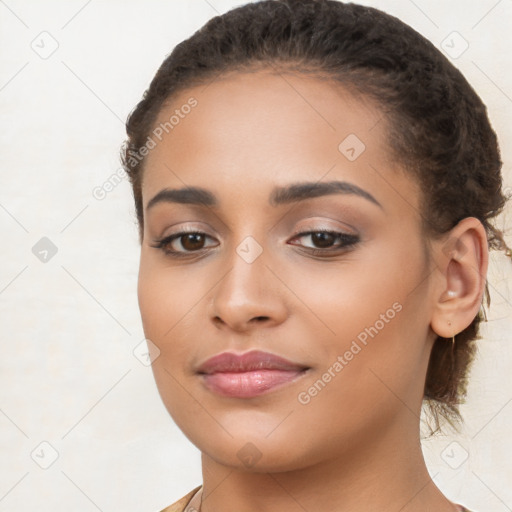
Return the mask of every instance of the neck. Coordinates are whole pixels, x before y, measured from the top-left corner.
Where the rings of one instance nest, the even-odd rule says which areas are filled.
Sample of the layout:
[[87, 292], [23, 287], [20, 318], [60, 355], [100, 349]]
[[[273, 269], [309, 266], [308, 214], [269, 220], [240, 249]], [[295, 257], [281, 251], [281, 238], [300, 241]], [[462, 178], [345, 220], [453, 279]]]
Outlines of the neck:
[[378, 432], [374, 431], [357, 445], [320, 463], [292, 471], [259, 473], [245, 471], [220, 464], [204, 454], [202, 458], [203, 488], [201, 512], [255, 512], [317, 512], [334, 509], [339, 512], [366, 512], [370, 510], [399, 510], [403, 512], [425, 512], [433, 510], [437, 512], [454, 512], [459, 509], [443, 496], [430, 477], [424, 460], [417, 428], [417, 419], [408, 411], [409, 418], [405, 417], [405, 427], [403, 422]]

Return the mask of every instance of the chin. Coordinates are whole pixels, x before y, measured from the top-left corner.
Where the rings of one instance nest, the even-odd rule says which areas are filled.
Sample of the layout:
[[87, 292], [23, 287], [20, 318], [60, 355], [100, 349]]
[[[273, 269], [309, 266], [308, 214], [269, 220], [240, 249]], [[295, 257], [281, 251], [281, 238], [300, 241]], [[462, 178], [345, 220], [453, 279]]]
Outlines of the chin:
[[[190, 417], [183, 417], [180, 410], [180, 417], [173, 417], [176, 423], [190, 441], [207, 457], [211, 458], [217, 463], [243, 472], [258, 473], [274, 473], [285, 472], [304, 468], [315, 463], [320, 454], [325, 451], [315, 443], [315, 436], [310, 432], [301, 431], [300, 426], [291, 422], [285, 426], [276, 427], [283, 419], [283, 414], [279, 418], [267, 417], [266, 421], [260, 421], [262, 414], [255, 414], [255, 411], [248, 411], [242, 415], [233, 413], [219, 420], [223, 424], [228, 425], [229, 434], [215, 422], [215, 426], [212, 422], [205, 423], [196, 417], [196, 421], [190, 423]], [[174, 411], [169, 411], [172, 417]]]
[[296, 445], [288, 444], [284, 445], [281, 439], [277, 442], [271, 442], [267, 439], [259, 439], [255, 438], [251, 440], [247, 437], [227, 440], [223, 442], [214, 442], [207, 440], [203, 443], [199, 442], [194, 444], [205, 456], [209, 457], [219, 464], [242, 472], [253, 473], [280, 473], [305, 468], [313, 462], [311, 456], [307, 456], [307, 451], [304, 446], [299, 453]]

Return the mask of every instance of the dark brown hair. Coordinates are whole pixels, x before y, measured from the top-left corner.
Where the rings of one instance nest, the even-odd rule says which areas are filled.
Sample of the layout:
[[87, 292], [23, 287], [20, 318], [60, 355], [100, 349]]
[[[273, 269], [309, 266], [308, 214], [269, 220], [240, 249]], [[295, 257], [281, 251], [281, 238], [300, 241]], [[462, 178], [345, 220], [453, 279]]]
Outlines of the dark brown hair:
[[[502, 192], [501, 162], [497, 139], [489, 121], [485, 105], [463, 76], [432, 43], [400, 20], [374, 8], [328, 0], [268, 0], [245, 5], [213, 18], [188, 39], [178, 44], [161, 65], [149, 87], [127, 121], [127, 140], [122, 153], [123, 166], [131, 180], [141, 243], [143, 239], [143, 212], [141, 186], [144, 163], [141, 153], [165, 101], [188, 87], [208, 82], [229, 72], [265, 68], [331, 78], [343, 86], [376, 102], [389, 124], [389, 147], [394, 158], [417, 179], [422, 191], [421, 214], [425, 233], [434, 238], [446, 233], [465, 217], [477, 217], [486, 229], [490, 248], [507, 249], [502, 233], [489, 222], [502, 210], [507, 199]], [[438, 428], [441, 415], [453, 425], [461, 419], [458, 406], [466, 395], [467, 373], [475, 354], [475, 346], [480, 322], [486, 317], [483, 307], [470, 325], [456, 336], [455, 357], [451, 357], [451, 340], [438, 337], [433, 345], [423, 395]], [[486, 283], [485, 295], [489, 307], [490, 294]]]

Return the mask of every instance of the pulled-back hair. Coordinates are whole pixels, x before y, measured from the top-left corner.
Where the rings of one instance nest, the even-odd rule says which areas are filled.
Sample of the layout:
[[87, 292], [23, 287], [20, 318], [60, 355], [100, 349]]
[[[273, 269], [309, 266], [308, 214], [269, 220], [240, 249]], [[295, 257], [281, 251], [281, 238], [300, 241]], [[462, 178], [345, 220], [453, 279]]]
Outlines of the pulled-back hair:
[[[420, 213], [425, 235], [432, 238], [440, 237], [465, 217], [475, 217], [481, 221], [486, 231], [490, 249], [507, 249], [502, 233], [490, 223], [502, 210], [507, 199], [502, 192], [501, 161], [496, 135], [490, 124], [485, 105], [463, 76], [433, 44], [399, 19], [374, 8], [328, 0], [268, 0], [245, 5], [213, 18], [189, 38], [177, 45], [160, 67], [142, 99], [130, 115], [126, 125], [128, 138], [122, 152], [123, 165], [132, 185], [139, 231], [139, 240], [143, 240], [143, 211], [141, 185], [145, 159], [140, 156], [164, 103], [178, 93], [192, 86], [206, 83], [226, 73], [262, 69], [300, 73], [333, 79], [349, 90], [373, 100], [380, 108], [390, 127], [387, 133], [389, 149], [394, 159], [419, 182], [422, 192]], [[479, 324], [486, 317], [483, 306], [470, 325], [455, 337], [455, 356], [451, 358], [451, 341], [438, 336], [433, 345], [426, 377], [424, 396], [438, 430], [440, 415], [452, 423], [461, 420], [458, 405], [465, 399], [468, 371], [476, 352], [475, 340], [479, 339]], [[486, 304], [491, 305], [487, 283], [485, 289]]]

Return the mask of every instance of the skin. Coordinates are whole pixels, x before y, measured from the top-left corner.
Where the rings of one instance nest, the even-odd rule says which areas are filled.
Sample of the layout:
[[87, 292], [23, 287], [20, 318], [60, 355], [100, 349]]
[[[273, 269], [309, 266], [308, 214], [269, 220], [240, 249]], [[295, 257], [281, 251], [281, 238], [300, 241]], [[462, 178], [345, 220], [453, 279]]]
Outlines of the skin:
[[[145, 335], [156, 347], [153, 371], [162, 401], [180, 429], [202, 451], [203, 479], [203, 511], [344, 511], [447, 512], [457, 510], [430, 479], [421, 451], [419, 419], [429, 355], [436, 335], [450, 337], [464, 329], [479, 311], [488, 263], [485, 231], [477, 219], [467, 218], [439, 240], [427, 240], [421, 230], [419, 185], [391, 158], [386, 145], [386, 122], [376, 106], [323, 79], [261, 70], [251, 73], [231, 73], [209, 84], [183, 90], [163, 108], [155, 125], [165, 121], [192, 96], [199, 102], [146, 156], [142, 186], [145, 217], [139, 276], [138, 297]], [[297, 380], [256, 398], [244, 399], [221, 396], [209, 390], [195, 371], [200, 363], [224, 351], [240, 353], [255, 349], [267, 351], [311, 368]], [[272, 188], [298, 182], [324, 182], [334, 180], [349, 182], [371, 194], [381, 205], [354, 194], [331, 194], [276, 206], [268, 204]], [[367, 343], [306, 405], [297, 400], [347, 351], [365, 328], [374, 325], [394, 304], [402, 307]], [[217, 197], [218, 207], [161, 202], [146, 210], [148, 203], [161, 189], [200, 185]], [[329, 258], [314, 252], [315, 239], [296, 233], [323, 229], [358, 235], [359, 243], [340, 250], [334, 237]], [[182, 239], [174, 240], [172, 247], [188, 254], [178, 259], [153, 246], [158, 240], [188, 227], [206, 233], [199, 251]], [[356, 134], [367, 149], [351, 162], [337, 148], [348, 134]], [[253, 237], [264, 251], [249, 264], [235, 250], [247, 236]], [[460, 242], [448, 252], [448, 239]], [[249, 463], [239, 453], [255, 455]]]

